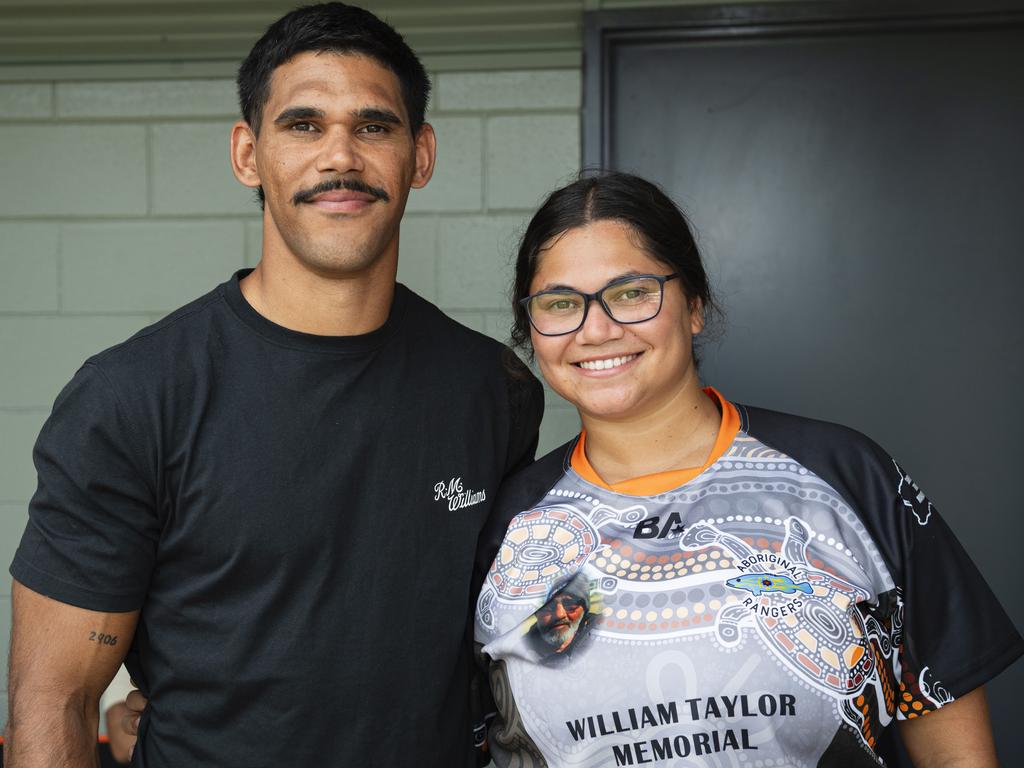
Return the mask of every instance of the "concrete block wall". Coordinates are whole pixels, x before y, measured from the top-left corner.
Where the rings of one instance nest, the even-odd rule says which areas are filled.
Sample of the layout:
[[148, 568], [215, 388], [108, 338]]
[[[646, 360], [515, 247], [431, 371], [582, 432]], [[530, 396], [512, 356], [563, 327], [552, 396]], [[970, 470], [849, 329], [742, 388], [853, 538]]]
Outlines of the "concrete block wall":
[[[260, 252], [260, 219], [252, 194], [233, 179], [228, 160], [228, 131], [236, 116], [234, 85], [229, 79], [0, 83], [0, 353], [0, 562], [6, 570], [25, 524], [27, 503], [36, 486], [30, 448], [61, 387], [89, 355], [117, 342], [226, 279], [235, 269], [255, 264]], [[439, 136], [438, 169], [428, 188], [413, 193], [403, 225], [399, 279], [467, 325], [504, 341], [509, 323], [506, 295], [515, 241], [545, 193], [573, 177], [580, 163], [581, 74], [577, 69], [556, 70], [438, 73], [430, 118]], [[575, 412], [549, 393], [541, 450], [561, 443], [579, 428]], [[9, 631], [9, 579], [0, 579], [0, 657], [6, 662]], [[0, 722], [6, 721], [6, 670], [0, 677]]]

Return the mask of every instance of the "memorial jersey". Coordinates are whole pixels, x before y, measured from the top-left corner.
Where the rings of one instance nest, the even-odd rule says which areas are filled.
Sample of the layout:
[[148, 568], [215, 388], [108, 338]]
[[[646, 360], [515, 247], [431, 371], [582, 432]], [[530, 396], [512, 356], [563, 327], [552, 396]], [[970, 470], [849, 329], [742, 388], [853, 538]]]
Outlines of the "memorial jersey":
[[1020, 636], [931, 503], [902, 468], [869, 439], [843, 427], [726, 402], [710, 389], [724, 414], [717, 444], [706, 466], [678, 476], [658, 475], [608, 487], [587, 464], [582, 437], [545, 457], [508, 483], [499, 502], [508, 530], [489, 532], [499, 546], [476, 605], [475, 633], [481, 657], [487, 664], [497, 714], [488, 731], [489, 750], [497, 766], [841, 766], [849, 768], [882, 764], [876, 750], [881, 732], [896, 719], [921, 717], [984, 683], [1024, 651]]

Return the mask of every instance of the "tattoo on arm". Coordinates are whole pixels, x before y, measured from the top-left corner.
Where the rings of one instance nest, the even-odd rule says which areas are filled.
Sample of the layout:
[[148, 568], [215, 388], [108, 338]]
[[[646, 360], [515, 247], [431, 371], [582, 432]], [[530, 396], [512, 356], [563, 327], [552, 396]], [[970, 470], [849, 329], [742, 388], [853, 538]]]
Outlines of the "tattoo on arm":
[[116, 635], [107, 634], [90, 631], [89, 636], [89, 641], [104, 645], [112, 646], [116, 646], [118, 639]]

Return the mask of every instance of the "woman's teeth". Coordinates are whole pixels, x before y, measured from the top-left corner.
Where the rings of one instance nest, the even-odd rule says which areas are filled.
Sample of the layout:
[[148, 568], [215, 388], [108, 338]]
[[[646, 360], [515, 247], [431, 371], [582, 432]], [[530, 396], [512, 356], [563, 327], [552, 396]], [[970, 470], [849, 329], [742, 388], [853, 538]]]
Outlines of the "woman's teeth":
[[591, 361], [583, 361], [577, 364], [587, 370], [605, 370], [621, 366], [637, 357], [637, 354], [627, 355], [627, 356]]

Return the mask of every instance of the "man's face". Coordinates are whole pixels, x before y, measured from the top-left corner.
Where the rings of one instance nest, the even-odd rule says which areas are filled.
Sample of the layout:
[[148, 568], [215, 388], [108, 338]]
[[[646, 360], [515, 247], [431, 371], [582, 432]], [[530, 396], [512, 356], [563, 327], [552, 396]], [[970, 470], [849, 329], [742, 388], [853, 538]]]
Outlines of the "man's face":
[[274, 70], [258, 138], [253, 136], [246, 123], [236, 125], [232, 139], [236, 175], [248, 186], [262, 186], [265, 196], [264, 254], [280, 251], [318, 274], [337, 277], [356, 274], [397, 256], [399, 226], [410, 188], [426, 185], [432, 171], [434, 147], [432, 130], [426, 124], [415, 138], [411, 133], [398, 78], [372, 58], [359, 55], [303, 52]]
[[567, 649], [574, 639], [586, 611], [586, 607], [583, 598], [568, 594], [557, 594], [536, 612], [537, 628], [545, 643], [559, 653]]

